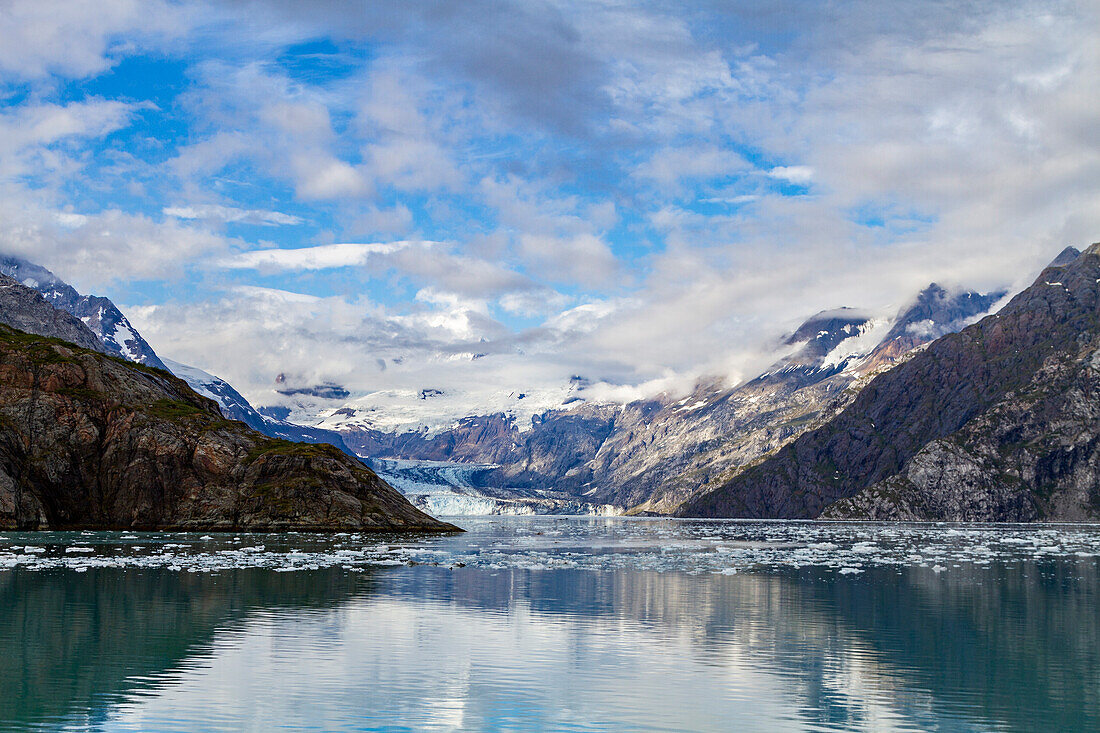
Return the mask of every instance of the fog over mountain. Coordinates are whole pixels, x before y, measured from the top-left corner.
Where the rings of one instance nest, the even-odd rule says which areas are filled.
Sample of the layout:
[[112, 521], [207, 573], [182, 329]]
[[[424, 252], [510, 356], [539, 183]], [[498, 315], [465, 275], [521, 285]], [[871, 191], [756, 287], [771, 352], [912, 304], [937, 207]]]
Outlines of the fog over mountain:
[[159, 356], [223, 377], [248, 402], [278, 418], [354, 403], [389, 429], [444, 429], [464, 416], [509, 411], [523, 421], [576, 399], [619, 402], [692, 392], [701, 377], [749, 380], [772, 366], [782, 340], [814, 313], [847, 306], [885, 324], [933, 281], [951, 292], [1017, 292], [1066, 244], [1087, 245], [1100, 229], [1100, 144], [1095, 136], [1098, 8], [1091, 2], [852, 2], [841, 6], [772, 1], [686, 7], [668, 2], [417, 3], [104, 1], [14, 3], [0, 20], [0, 251], [42, 265], [82, 293], [106, 294]]

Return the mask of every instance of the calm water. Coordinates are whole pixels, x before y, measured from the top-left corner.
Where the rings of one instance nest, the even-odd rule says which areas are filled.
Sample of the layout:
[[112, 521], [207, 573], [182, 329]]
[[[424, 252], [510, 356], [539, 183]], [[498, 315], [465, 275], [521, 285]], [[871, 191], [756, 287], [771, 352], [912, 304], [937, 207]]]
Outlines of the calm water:
[[881, 525], [598, 519], [466, 517], [467, 535], [405, 541], [356, 535], [0, 534], [0, 728], [85, 731], [350, 730], [877, 730], [1100, 730], [1100, 527], [885, 526]]

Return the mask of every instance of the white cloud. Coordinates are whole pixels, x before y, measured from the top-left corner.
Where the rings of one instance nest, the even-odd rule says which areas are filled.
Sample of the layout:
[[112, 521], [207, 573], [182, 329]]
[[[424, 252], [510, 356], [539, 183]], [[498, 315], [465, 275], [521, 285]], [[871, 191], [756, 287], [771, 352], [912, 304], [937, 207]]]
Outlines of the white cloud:
[[364, 206], [355, 216], [348, 226], [352, 236], [367, 235], [403, 234], [408, 232], [413, 228], [414, 222], [413, 215], [410, 209], [401, 203], [389, 208]]
[[728, 177], [746, 170], [750, 166], [737, 152], [712, 145], [660, 150], [635, 170], [636, 175], [653, 180], [666, 186], [672, 186], [684, 180]]
[[39, 80], [52, 73], [80, 79], [109, 69], [125, 51], [128, 44], [139, 43], [154, 47], [165, 40], [186, 32], [190, 25], [189, 11], [174, 4], [157, 0], [14, 0], [5, 4], [0, 16], [0, 80], [6, 78]]
[[438, 115], [434, 124], [420, 108], [433, 90], [422, 80], [400, 71], [381, 69], [369, 74], [366, 97], [361, 107], [358, 122], [362, 132], [370, 141], [363, 148], [363, 156], [372, 178], [391, 185], [402, 191], [430, 191], [461, 188], [464, 179], [447, 148], [448, 137], [442, 128], [450, 115]]
[[531, 317], [541, 316], [546, 317], [559, 312], [569, 303], [570, 299], [566, 296], [551, 289], [545, 288], [532, 291], [513, 292], [502, 295], [497, 302], [501, 309], [510, 314]]
[[584, 232], [570, 235], [522, 234], [519, 238], [519, 253], [540, 276], [550, 281], [579, 283], [584, 286], [598, 288], [607, 285], [620, 270], [620, 265], [607, 243], [595, 234]]
[[274, 226], [289, 226], [302, 224], [304, 220], [299, 217], [276, 211], [253, 209], [243, 209], [235, 207], [209, 204], [199, 205], [168, 207], [163, 209], [163, 213], [168, 216], [180, 219], [191, 220], [195, 219]]
[[231, 269], [256, 269], [270, 271], [320, 270], [364, 265], [374, 256], [390, 254], [415, 244], [431, 246], [430, 242], [397, 241], [374, 243], [339, 243], [292, 249], [272, 249], [254, 250], [223, 259], [218, 262], [220, 266]]
[[221, 255], [232, 244], [239, 244], [200, 228], [182, 225], [174, 221], [159, 222], [145, 216], [110, 210], [89, 214], [77, 214], [46, 209], [28, 200], [0, 196], [0, 250], [21, 256], [47, 267], [79, 288], [101, 292], [105, 286], [139, 280], [180, 278], [195, 262]]
[[769, 177], [781, 180], [798, 185], [805, 185], [811, 183], [814, 176], [814, 172], [812, 168], [807, 166], [779, 166], [771, 168], [768, 172]]
[[302, 153], [295, 155], [291, 161], [291, 167], [295, 172], [297, 193], [303, 200], [317, 200], [364, 196], [373, 191], [373, 186], [362, 170], [346, 162], [318, 152], [310, 154]]
[[483, 179], [479, 188], [486, 201], [497, 210], [501, 223], [514, 241], [516, 254], [532, 276], [554, 282], [572, 281], [591, 288], [607, 287], [621, 271], [620, 264], [602, 235], [601, 228], [612, 224], [617, 218], [615, 207], [608, 202], [589, 203], [572, 196], [553, 196], [528, 183], [511, 176], [505, 180]]
[[316, 304], [321, 303], [322, 299], [316, 296], [279, 289], [254, 286], [237, 286], [232, 289], [234, 293], [253, 299], [257, 299], [269, 302], [285, 304]]
[[97, 139], [122, 128], [129, 122], [137, 105], [110, 100], [92, 98], [84, 101], [65, 104], [43, 103], [20, 105], [10, 112], [0, 114], [0, 178], [13, 178], [24, 175], [42, 176], [57, 170], [71, 171], [77, 164], [69, 152], [53, 147], [68, 143], [76, 144], [83, 139]]
[[444, 188], [455, 188], [462, 182], [462, 177], [441, 146], [430, 140], [402, 138], [397, 138], [381, 143], [367, 145], [364, 151], [371, 174], [403, 191], [432, 190]]
[[439, 289], [459, 295], [483, 298], [490, 298], [503, 293], [532, 290], [535, 286], [531, 279], [504, 264], [485, 258], [463, 254], [460, 248], [436, 243], [419, 243], [414, 246], [400, 248], [384, 259], [384, 264], [393, 267], [401, 273], [420, 282], [427, 282]]

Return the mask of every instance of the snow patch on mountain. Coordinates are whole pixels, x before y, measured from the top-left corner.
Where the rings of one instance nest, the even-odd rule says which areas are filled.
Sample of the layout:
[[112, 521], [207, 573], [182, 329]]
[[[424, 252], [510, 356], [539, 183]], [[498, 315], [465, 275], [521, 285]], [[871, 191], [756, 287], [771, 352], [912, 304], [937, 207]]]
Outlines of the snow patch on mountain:
[[91, 295], [83, 295], [43, 267], [19, 258], [0, 255], [0, 273], [7, 275], [38, 291], [50, 304], [79, 318], [91, 331], [97, 335], [109, 353], [143, 365], [165, 369], [165, 365], [118, 308], [107, 298]]
[[826, 369], [847, 365], [868, 355], [880, 344], [892, 326], [892, 320], [871, 318], [864, 324], [846, 327], [845, 333], [851, 334], [825, 355], [820, 364], [821, 368]]
[[173, 374], [186, 382], [195, 392], [216, 402], [225, 414], [234, 405], [227, 397], [225, 388], [233, 389], [225, 381], [196, 367], [179, 363], [169, 359], [161, 359]]
[[428, 388], [420, 390], [381, 390], [352, 396], [344, 400], [329, 400], [306, 394], [272, 395], [272, 405], [289, 410], [285, 419], [290, 422], [331, 430], [367, 429], [396, 433], [418, 431], [433, 435], [453, 427], [461, 420], [472, 415], [504, 414], [514, 419], [519, 431], [524, 432], [532, 427], [532, 418], [549, 410], [560, 409], [567, 404], [574, 406], [586, 400], [585, 384], [572, 381], [556, 388], [534, 389], [487, 389], [476, 391], [447, 391], [433, 390], [429, 398], [420, 397]]

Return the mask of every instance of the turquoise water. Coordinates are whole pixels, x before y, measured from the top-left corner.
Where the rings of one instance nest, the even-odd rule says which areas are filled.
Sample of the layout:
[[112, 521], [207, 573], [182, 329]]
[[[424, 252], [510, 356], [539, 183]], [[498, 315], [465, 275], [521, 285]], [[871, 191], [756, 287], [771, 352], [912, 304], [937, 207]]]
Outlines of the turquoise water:
[[413, 539], [361, 536], [66, 533], [0, 534], [0, 729], [97, 731], [642, 730], [919, 730], [976, 731], [1100, 730], [1100, 526], [1011, 527], [491, 517], [462, 519], [466, 535]]

